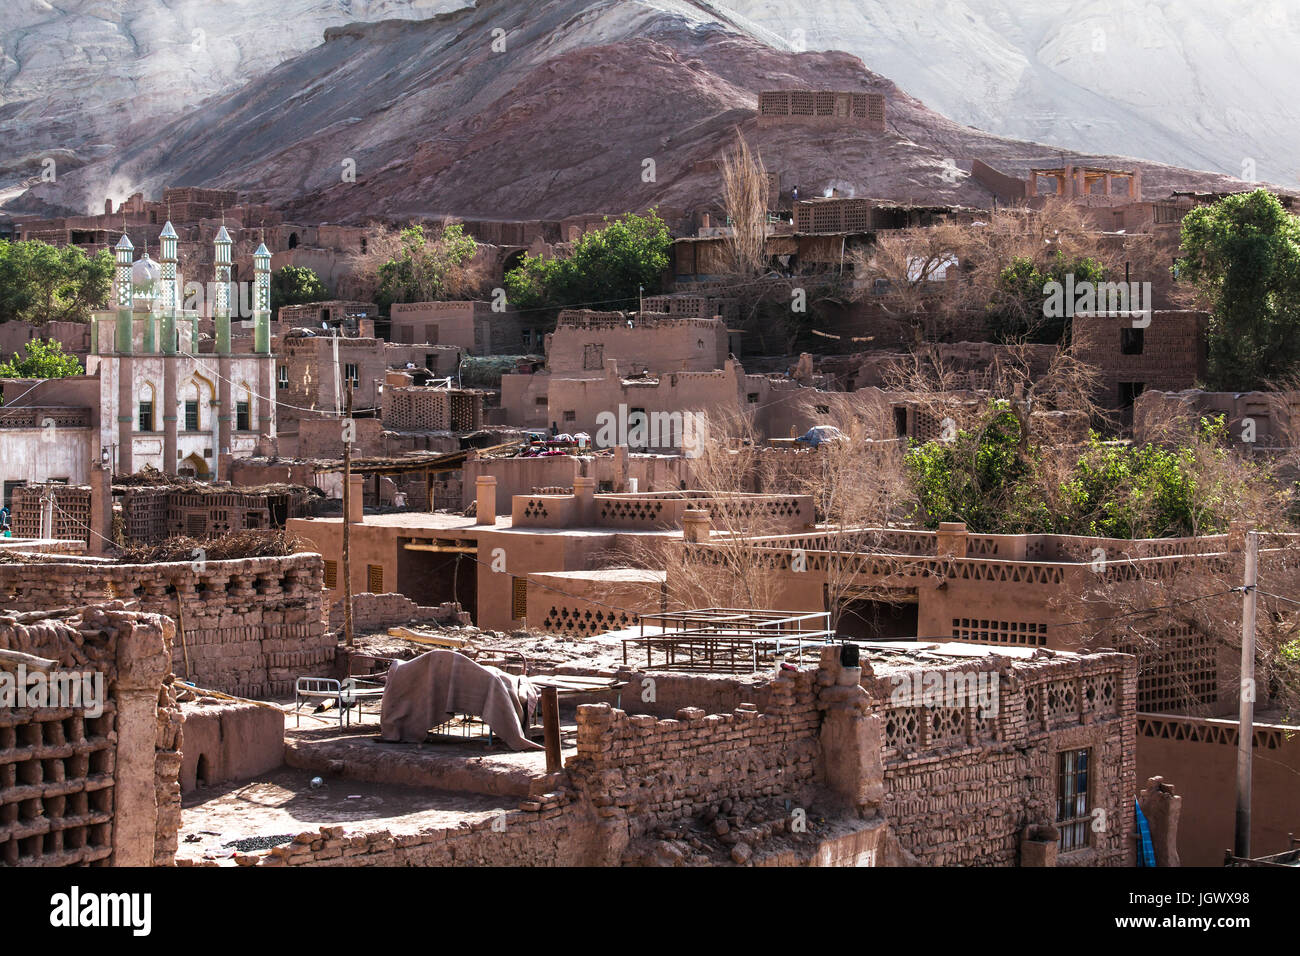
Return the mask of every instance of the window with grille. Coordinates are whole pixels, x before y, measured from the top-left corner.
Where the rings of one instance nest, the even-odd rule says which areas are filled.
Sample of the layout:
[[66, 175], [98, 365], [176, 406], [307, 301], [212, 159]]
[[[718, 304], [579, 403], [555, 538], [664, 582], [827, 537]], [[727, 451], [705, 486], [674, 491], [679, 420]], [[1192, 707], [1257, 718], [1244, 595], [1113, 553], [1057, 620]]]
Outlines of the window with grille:
[[153, 432], [153, 401], [139, 403], [139, 416], [138, 430], [141, 432]]
[[185, 401], [185, 431], [198, 431], [200, 426], [199, 411], [199, 403], [196, 401]]
[[277, 384], [279, 389], [287, 389], [289, 386], [289, 371], [287, 365], [279, 365], [277, 373]]
[[326, 588], [332, 589], [337, 587], [337, 574], [338, 566], [336, 561], [330, 560], [324, 560], [324, 584]]
[[1091, 751], [1085, 749], [1058, 752], [1057, 808], [1056, 823], [1060, 833], [1060, 852], [1068, 852], [1087, 847], [1091, 825], [1091, 813], [1088, 775]]
[[246, 431], [251, 430], [251, 423], [250, 404], [247, 400], [236, 403], [236, 430], [241, 431]]
[[527, 615], [527, 578], [513, 577], [512, 582], [512, 620], [519, 620], [525, 619]]
[[368, 590], [374, 594], [380, 594], [384, 593], [383, 580], [383, 566], [367, 565], [367, 578]]
[[345, 383], [348, 382], [355, 388], [359, 387], [359, 379], [358, 366], [355, 364], [345, 364]]

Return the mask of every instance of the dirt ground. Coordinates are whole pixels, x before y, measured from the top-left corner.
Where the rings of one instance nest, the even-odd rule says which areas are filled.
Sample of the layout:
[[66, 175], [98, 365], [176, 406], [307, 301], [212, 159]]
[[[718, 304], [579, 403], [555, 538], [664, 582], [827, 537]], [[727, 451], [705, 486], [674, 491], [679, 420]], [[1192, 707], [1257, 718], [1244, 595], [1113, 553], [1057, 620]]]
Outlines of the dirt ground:
[[422, 827], [453, 827], [464, 821], [473, 821], [516, 808], [518, 799], [328, 778], [317, 788], [311, 786], [314, 773], [284, 767], [256, 781], [203, 788], [184, 796], [178, 855], [192, 859], [230, 857], [238, 848], [227, 844], [258, 838], [273, 844], [276, 837], [288, 837], [327, 825], [370, 823], [376, 828], [416, 830]]

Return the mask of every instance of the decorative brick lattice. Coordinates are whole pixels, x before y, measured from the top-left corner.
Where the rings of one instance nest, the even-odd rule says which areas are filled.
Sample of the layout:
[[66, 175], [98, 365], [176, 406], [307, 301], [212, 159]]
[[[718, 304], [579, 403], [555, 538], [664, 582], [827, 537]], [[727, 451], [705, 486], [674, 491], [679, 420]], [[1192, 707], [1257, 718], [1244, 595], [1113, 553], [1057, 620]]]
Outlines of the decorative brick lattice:
[[90, 720], [74, 709], [0, 710], [0, 863], [7, 866], [88, 864], [105, 860], [113, 853], [112, 836], [115, 740], [114, 715], [109, 706], [101, 716]]
[[586, 608], [582, 609], [553, 605], [549, 610], [541, 629], [548, 633], [560, 633], [571, 636], [589, 636], [630, 627], [639, 623], [639, 616], [609, 609]]
[[952, 619], [952, 637], [965, 641], [1005, 645], [1030, 646], [1047, 646], [1047, 625], [1039, 623], [998, 621], [971, 619]]

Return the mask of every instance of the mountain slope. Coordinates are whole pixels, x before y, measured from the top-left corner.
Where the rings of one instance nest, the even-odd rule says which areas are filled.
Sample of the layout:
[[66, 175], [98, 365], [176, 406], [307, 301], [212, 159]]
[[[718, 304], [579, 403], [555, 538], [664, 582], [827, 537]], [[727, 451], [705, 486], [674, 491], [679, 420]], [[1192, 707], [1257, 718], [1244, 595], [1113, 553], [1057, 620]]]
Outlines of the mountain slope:
[[[718, 193], [717, 175], [692, 171], [695, 161], [716, 158], [741, 128], [760, 145], [768, 165], [808, 194], [835, 185], [844, 191], [903, 200], [988, 205], [987, 192], [953, 170], [950, 161], [977, 157], [1009, 171], [1060, 161], [1066, 155], [1050, 147], [1007, 140], [961, 126], [926, 107], [846, 53], [787, 53], [738, 30], [724, 7], [690, 0], [547, 0], [526, 5], [500, 0], [484, 0], [478, 5], [424, 21], [350, 25], [327, 32], [326, 42], [228, 95], [217, 96], [167, 125], [143, 124], [120, 152], [32, 191], [27, 202], [96, 209], [110, 191], [157, 190], [166, 184], [210, 184], [250, 190], [273, 202], [295, 201], [300, 214], [335, 220], [449, 214], [471, 217], [553, 218], [593, 211], [619, 211], [658, 203], [684, 210], [707, 203]], [[790, 86], [878, 91], [888, 96], [889, 132], [776, 128], [756, 131], [753, 116], [759, 90]], [[1173, 187], [1222, 187], [1228, 180], [1145, 163], [1146, 186], [1154, 196]], [[356, 182], [344, 181], [345, 164], [355, 164]], [[1123, 162], [1100, 156], [1075, 156], [1079, 161]], [[642, 175], [652, 159], [653, 182]]]
[[1135, 156], [1294, 186], [1300, 182], [1300, 66], [1300, 8], [1291, 0], [1225, 3], [1217, 0], [908, 0], [725, 0], [738, 13], [797, 47], [850, 51], [946, 116], [1002, 135], [1051, 142], [1078, 149]]

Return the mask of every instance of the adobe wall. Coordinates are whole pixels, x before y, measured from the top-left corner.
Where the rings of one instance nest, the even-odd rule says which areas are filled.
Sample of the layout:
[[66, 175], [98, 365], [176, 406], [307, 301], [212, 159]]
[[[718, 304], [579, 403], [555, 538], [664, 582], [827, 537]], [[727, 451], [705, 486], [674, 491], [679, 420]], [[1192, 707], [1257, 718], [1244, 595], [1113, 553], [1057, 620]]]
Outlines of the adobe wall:
[[[1222, 866], [1225, 850], [1234, 847], [1236, 798], [1235, 787], [1238, 721], [1142, 713], [1137, 715], [1136, 758], [1139, 778], [1158, 775], [1173, 783], [1183, 801], [1177, 844], [1182, 866]], [[1255, 723], [1252, 783], [1251, 853], [1256, 857], [1290, 850], [1289, 834], [1300, 834], [1300, 804], [1296, 784], [1300, 769], [1300, 737], [1295, 727], [1269, 723]]]
[[[124, 611], [120, 603], [110, 607], [91, 607], [74, 614], [20, 624], [12, 617], [0, 619], [0, 648], [55, 662], [55, 672], [102, 674], [106, 700], [98, 717], [85, 707], [0, 709], [0, 864], [62, 866], [101, 863], [118, 866], [171, 865], [176, 851], [180, 814], [181, 715], [171, 684], [172, 621], [158, 615]], [[13, 674], [17, 665], [0, 665]]]
[[474, 431], [483, 427], [483, 395], [474, 391], [423, 387], [400, 387], [389, 384], [385, 387], [382, 399], [382, 426], [388, 429], [422, 431]]
[[[766, 699], [713, 714], [687, 704], [665, 719], [593, 703], [577, 706], [577, 752], [566, 760], [563, 783], [552, 792], [523, 798], [517, 810], [469, 813], [458, 828], [425, 828], [413, 834], [386, 830], [349, 834], [343, 826], [299, 834], [293, 843], [267, 852], [236, 855], [237, 865], [505, 865], [691, 865], [723, 863], [842, 865], [938, 864], [955, 860], [978, 864], [1018, 864], [1018, 838], [1028, 825], [1055, 820], [1055, 753], [1064, 748], [1093, 747], [1091, 770], [1096, 807], [1122, 807], [1088, 838], [1089, 846], [1061, 856], [1059, 865], [1121, 865], [1133, 863], [1130, 802], [1135, 797], [1132, 762], [1132, 659], [1111, 654], [1073, 661], [1000, 662], [1003, 669], [1024, 676], [1005, 692], [1048, 702], [1047, 723], [1037, 726], [1034, 713], [1012, 707], [981, 727], [973, 740], [921, 736], [924, 754], [902, 753], [883, 705], [891, 696], [870, 670], [839, 666], [839, 647], [827, 648], [820, 667], [781, 672], [762, 687]], [[1071, 719], [1057, 703], [1056, 688], [1070, 681], [1095, 695]], [[654, 674], [680, 692], [699, 687], [698, 679]], [[988, 659], [955, 665], [961, 669], [998, 667]], [[983, 760], [995, 768], [988, 778], [971, 772]], [[809, 833], [794, 823], [804, 810]]]
[[602, 570], [569, 572], [534, 572], [527, 575], [527, 587], [530, 627], [538, 628], [546, 633], [583, 637], [636, 626], [640, 621], [640, 615], [663, 610], [665, 599], [665, 573], [631, 568], [611, 568]]
[[42, 504], [40, 499], [48, 491], [54, 493], [55, 505], [53, 516], [53, 536], [57, 539], [86, 541], [93, 526], [91, 511], [91, 488], [87, 486], [51, 484], [30, 486], [14, 489], [11, 507], [13, 536], [20, 538], [40, 538]]
[[322, 604], [322, 561], [317, 554], [297, 554], [289, 556], [203, 562], [202, 571], [186, 562], [136, 565], [63, 562], [0, 565], [0, 607], [29, 612], [81, 606], [119, 599], [134, 600], [139, 611], [165, 615], [178, 623], [174, 669], [182, 676], [203, 687], [238, 696], [261, 697], [291, 693], [297, 676], [330, 676], [336, 645], [324, 627]]
[[199, 787], [250, 779], [278, 768], [283, 763], [285, 715], [279, 708], [250, 701], [233, 701], [208, 697], [184, 702], [179, 706], [184, 717], [185, 740], [179, 774], [181, 793], [191, 793]]

